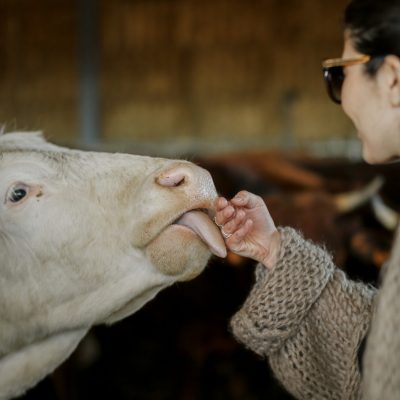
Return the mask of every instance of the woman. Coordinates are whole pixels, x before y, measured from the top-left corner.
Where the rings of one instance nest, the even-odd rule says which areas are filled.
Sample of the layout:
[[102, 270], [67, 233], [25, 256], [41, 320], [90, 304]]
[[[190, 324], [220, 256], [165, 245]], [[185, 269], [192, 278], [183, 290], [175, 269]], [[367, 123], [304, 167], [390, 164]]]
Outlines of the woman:
[[[383, 400], [400, 399], [400, 237], [396, 239], [391, 259], [386, 268], [379, 294], [369, 286], [349, 280], [344, 273], [335, 267], [328, 253], [311, 242], [304, 240], [299, 233], [290, 228], [276, 228], [264, 202], [256, 195], [242, 191], [229, 201], [224, 198], [217, 199], [215, 221], [220, 227], [230, 250], [259, 262], [256, 272], [256, 282], [243, 306], [233, 318], [231, 324], [236, 337], [259, 355], [267, 357], [276, 376], [295, 397], [301, 399], [378, 399]], [[370, 163], [381, 163], [400, 157], [400, 0], [352, 0], [345, 11], [344, 48], [342, 58], [327, 60], [323, 65], [329, 93], [334, 101], [342, 104], [343, 110], [353, 120], [362, 144], [364, 159]], [[358, 361], [362, 356], [362, 369]]]

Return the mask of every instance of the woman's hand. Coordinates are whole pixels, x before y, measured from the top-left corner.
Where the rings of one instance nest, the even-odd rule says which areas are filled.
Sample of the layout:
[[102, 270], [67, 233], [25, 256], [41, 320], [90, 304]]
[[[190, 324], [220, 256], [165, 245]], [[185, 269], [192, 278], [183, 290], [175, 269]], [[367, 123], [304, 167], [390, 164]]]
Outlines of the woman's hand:
[[280, 235], [262, 198], [247, 191], [241, 191], [234, 196], [230, 201], [222, 197], [217, 198], [215, 202], [215, 222], [219, 226], [224, 237], [227, 248], [236, 254], [256, 260], [271, 269], [275, 266], [279, 252], [280, 246]]

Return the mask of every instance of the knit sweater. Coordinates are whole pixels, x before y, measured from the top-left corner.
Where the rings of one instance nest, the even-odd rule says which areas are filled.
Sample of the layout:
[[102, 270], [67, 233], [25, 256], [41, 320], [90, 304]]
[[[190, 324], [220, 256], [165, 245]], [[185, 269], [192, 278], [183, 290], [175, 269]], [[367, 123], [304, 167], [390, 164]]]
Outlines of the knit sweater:
[[[331, 257], [327, 251], [302, 237], [299, 233], [290, 228], [279, 228], [282, 240], [280, 254], [276, 265], [271, 271], [259, 264], [256, 269], [256, 281], [242, 308], [232, 318], [231, 324], [234, 335], [249, 348], [261, 356], [267, 358], [276, 377], [296, 399], [333, 399], [344, 400], [349, 399], [400, 400], [400, 241], [396, 248], [383, 280], [379, 295], [371, 286], [348, 279], [344, 272], [335, 267]], [[358, 356], [360, 345], [368, 334], [367, 345], [363, 362], [363, 380], [359, 367]]]

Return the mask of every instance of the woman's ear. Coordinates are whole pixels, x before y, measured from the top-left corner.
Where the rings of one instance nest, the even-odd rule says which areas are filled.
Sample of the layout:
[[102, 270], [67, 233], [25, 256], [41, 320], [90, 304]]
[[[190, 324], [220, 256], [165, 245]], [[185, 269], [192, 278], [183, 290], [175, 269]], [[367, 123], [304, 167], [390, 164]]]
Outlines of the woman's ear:
[[379, 83], [383, 85], [384, 90], [388, 95], [388, 99], [390, 103], [393, 107], [400, 107], [400, 58], [394, 55], [389, 55], [385, 57], [384, 62], [379, 71]]

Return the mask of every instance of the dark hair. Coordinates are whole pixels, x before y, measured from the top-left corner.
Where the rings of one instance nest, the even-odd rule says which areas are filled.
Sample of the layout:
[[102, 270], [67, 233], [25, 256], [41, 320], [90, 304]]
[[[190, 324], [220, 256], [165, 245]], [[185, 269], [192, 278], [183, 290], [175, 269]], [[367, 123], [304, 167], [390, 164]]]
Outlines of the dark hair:
[[396, 55], [400, 57], [400, 0], [352, 0], [347, 7], [345, 13], [345, 28], [349, 30], [352, 41], [355, 48], [358, 52], [372, 56], [372, 60], [366, 65], [367, 71], [371, 76], [376, 73], [383, 61], [383, 57], [387, 55]]

